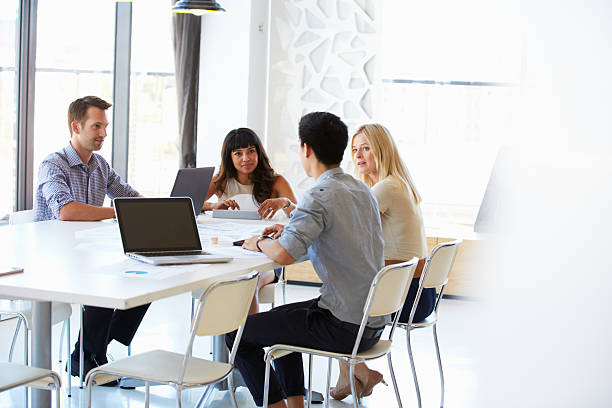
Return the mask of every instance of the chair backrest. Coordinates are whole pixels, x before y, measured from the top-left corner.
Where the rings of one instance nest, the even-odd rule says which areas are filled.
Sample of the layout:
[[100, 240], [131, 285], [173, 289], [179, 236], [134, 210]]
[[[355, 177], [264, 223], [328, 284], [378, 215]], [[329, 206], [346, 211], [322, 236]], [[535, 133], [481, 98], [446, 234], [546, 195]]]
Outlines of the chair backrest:
[[448, 242], [442, 243], [433, 248], [429, 256], [428, 256], [419, 281], [419, 286], [413, 302], [409, 318], [407, 322], [401, 322], [401, 326], [411, 326], [422, 292], [423, 288], [441, 288], [438, 292], [434, 304], [434, 312], [438, 311], [445, 287], [448, 281], [448, 277], [453, 265], [459, 245], [461, 244], [462, 240], [455, 240]]
[[379, 316], [388, 315], [397, 312], [402, 306], [405, 298], [419, 258], [415, 257], [409, 261], [384, 267], [378, 273], [372, 282], [369, 295], [364, 308], [364, 312], [369, 316]]
[[456, 240], [448, 242], [442, 243], [433, 248], [427, 259], [423, 272], [424, 277], [423, 288], [429, 288], [444, 286], [448, 281], [448, 277], [451, 270], [460, 244], [461, 244], [462, 240]]
[[381, 316], [385, 315], [396, 314], [390, 333], [389, 339], [391, 339], [398, 319], [399, 313], [397, 313], [402, 307], [405, 299], [419, 259], [415, 257], [409, 261], [384, 267], [377, 274], [373, 280], [370, 289], [364, 308], [364, 313], [352, 352], [353, 357], [357, 354], [361, 339], [369, 317], [374, 316]]
[[216, 282], [203, 292], [200, 297], [197, 311], [194, 319], [194, 323], [195, 334], [199, 336], [208, 336], [228, 333], [237, 329], [245, 320], [253, 297], [256, 289], [259, 276], [258, 272], [254, 271], [246, 275], [241, 276], [235, 279]]
[[232, 366], [248, 313], [249, 307], [256, 291], [259, 278], [259, 274], [256, 270], [248, 274], [240, 276], [234, 279], [225, 280], [216, 282], [203, 291], [199, 298], [197, 310], [193, 319], [189, 342], [183, 359], [183, 363], [179, 373], [178, 382], [182, 384], [192, 350], [195, 336], [209, 336], [223, 334], [238, 330], [230, 355], [229, 362]]
[[23, 224], [24, 223], [34, 222], [35, 218], [35, 210], [24, 210], [20, 211], [14, 212], [9, 215], [9, 225]]

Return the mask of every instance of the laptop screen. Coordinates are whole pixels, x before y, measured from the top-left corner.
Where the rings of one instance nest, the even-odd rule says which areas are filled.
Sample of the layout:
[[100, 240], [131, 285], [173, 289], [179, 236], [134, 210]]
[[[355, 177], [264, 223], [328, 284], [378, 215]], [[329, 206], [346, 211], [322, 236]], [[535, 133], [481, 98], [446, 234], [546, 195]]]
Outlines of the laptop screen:
[[204, 167], [202, 168], [191, 168], [179, 169], [170, 196], [173, 197], [190, 197], [192, 200], [196, 216], [201, 213], [203, 202], [204, 204], [214, 171], [214, 167]]
[[201, 246], [191, 199], [187, 197], [180, 198], [116, 198], [114, 202], [124, 250], [126, 252], [174, 251], [201, 250]]

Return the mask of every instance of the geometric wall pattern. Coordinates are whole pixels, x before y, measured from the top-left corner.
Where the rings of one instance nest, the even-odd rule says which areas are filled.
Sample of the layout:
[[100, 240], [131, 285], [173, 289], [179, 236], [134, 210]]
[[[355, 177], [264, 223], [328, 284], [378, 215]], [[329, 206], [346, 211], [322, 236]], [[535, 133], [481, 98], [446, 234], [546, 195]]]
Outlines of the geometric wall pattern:
[[297, 150], [297, 127], [300, 117], [306, 113], [316, 111], [328, 111], [340, 116], [352, 132], [357, 126], [371, 121], [373, 116], [372, 87], [375, 76], [375, 58], [377, 43], [374, 0], [286, 0], [271, 2], [271, 18], [267, 132], [266, 139], [267, 148], [275, 169], [289, 179], [290, 183], [299, 190], [306, 189], [305, 176], [295, 154]]

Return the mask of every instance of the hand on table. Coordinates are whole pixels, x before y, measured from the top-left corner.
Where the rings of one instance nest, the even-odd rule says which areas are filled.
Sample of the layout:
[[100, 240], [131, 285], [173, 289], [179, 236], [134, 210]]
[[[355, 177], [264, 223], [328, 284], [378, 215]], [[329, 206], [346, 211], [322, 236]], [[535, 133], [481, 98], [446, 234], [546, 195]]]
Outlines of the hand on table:
[[263, 230], [262, 235], [270, 235], [275, 239], [279, 238], [281, 235], [284, 229], [284, 225], [279, 224], [275, 224], [267, 227]]
[[271, 219], [275, 215], [278, 210], [285, 208], [290, 201], [286, 198], [272, 198], [266, 200], [260, 205], [258, 209], [258, 213], [262, 219]]
[[272, 239], [276, 239], [281, 236], [283, 229], [284, 231], [284, 226], [279, 224], [275, 224], [265, 228], [260, 236], [255, 236], [244, 240], [242, 247], [244, 249], [260, 252], [257, 246], [257, 241], [261, 235], [262, 236], [266, 235]]
[[258, 252], [258, 250], [256, 246], [257, 240], [259, 237], [260, 236], [255, 236], [244, 240], [244, 242], [242, 246], [243, 249], [245, 249]]
[[238, 203], [234, 200], [228, 199], [230, 200], [223, 200], [213, 204], [213, 209], [224, 209], [222, 210], [229, 209], [236, 209], [240, 210]]

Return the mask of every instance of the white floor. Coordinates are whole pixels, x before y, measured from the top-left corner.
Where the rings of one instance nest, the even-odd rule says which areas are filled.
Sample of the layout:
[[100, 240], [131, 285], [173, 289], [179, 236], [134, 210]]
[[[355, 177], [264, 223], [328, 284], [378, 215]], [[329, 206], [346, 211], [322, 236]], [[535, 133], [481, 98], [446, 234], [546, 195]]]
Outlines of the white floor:
[[[438, 329], [446, 382], [445, 407], [471, 407], [477, 388], [474, 363], [468, 352], [469, 339], [465, 322], [479, 304], [470, 301], [445, 299], [441, 307], [441, 318]], [[132, 349], [134, 353], [158, 348], [184, 352], [189, 328], [190, 294], [185, 294], [154, 303], [149, 310], [133, 342]], [[413, 332], [412, 339], [424, 407], [439, 407], [440, 388], [432, 336], [430, 328]], [[405, 331], [398, 329], [395, 336], [393, 359], [403, 404], [408, 407], [416, 406], [416, 396], [406, 350]], [[144, 407], [144, 389], [124, 390], [119, 388], [95, 387], [93, 397], [93, 407]], [[62, 407], [86, 407], [86, 392], [78, 387], [78, 378], [72, 377], [72, 398], [66, 396], [67, 380], [63, 365], [59, 368], [57, 343], [60, 337], [61, 325], [53, 327], [54, 350], [53, 359], [54, 369], [62, 372]], [[390, 407], [397, 406], [385, 358], [370, 362], [371, 367], [382, 372], [389, 386], [378, 385], [371, 396], [362, 400], [362, 405], [368, 407]], [[151, 387], [151, 407], [177, 407], [174, 390], [166, 386]], [[0, 326], [0, 361], [6, 361], [14, 326], [14, 322], [2, 322]], [[290, 285], [287, 288], [287, 301], [296, 301], [317, 297], [318, 288]], [[0, 407], [24, 407], [24, 390], [20, 388], [0, 394]], [[313, 376], [314, 390], [323, 392], [326, 379], [326, 359], [315, 358]], [[237, 392], [239, 407], [256, 407], [247, 388], [240, 387]], [[232, 406], [227, 392], [217, 392], [209, 407], [223, 408]], [[194, 390], [183, 393], [183, 406], [194, 406], [204, 390]], [[203, 357], [210, 356], [210, 343], [208, 339], [199, 339], [194, 354]], [[117, 359], [126, 355], [127, 349], [119, 343], [112, 343], [108, 351]], [[74, 309], [71, 321], [71, 342], [75, 341], [78, 331], [78, 315]], [[349, 395], [342, 403], [331, 399], [330, 407], [352, 407], [352, 399]], [[14, 358], [14, 362], [22, 362], [23, 340], [21, 336]], [[333, 363], [332, 384], [337, 376], [337, 364]]]

